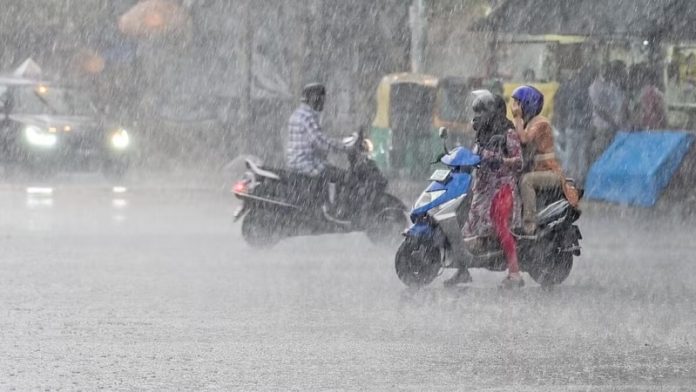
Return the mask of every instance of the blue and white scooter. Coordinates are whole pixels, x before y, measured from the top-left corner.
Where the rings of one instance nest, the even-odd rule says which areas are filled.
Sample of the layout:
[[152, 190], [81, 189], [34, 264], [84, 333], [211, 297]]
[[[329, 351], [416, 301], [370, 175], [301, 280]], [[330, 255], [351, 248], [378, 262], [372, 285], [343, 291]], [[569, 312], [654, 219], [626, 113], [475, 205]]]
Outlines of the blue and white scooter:
[[[449, 152], [444, 140], [444, 152], [437, 160], [447, 168], [435, 170], [430, 178], [431, 182], [416, 202], [410, 216], [412, 224], [404, 233], [405, 238], [396, 253], [395, 262], [396, 273], [401, 281], [409, 287], [421, 287], [430, 283], [446, 268], [483, 268], [494, 271], [504, 271], [506, 267], [505, 259], [496, 238], [479, 238], [465, 245], [462, 237], [461, 230], [468, 214], [471, 200], [470, 193], [474, 173], [481, 161], [480, 157], [467, 148], [459, 147]], [[517, 236], [518, 256], [521, 269], [529, 273], [534, 280], [543, 286], [560, 285], [568, 276], [573, 266], [573, 256], [580, 256], [579, 241], [582, 237], [579, 229], [574, 223], [580, 216], [580, 211], [569, 204], [560, 188], [554, 191], [539, 193], [537, 199], [541, 207], [537, 216], [538, 231], [534, 236]], [[447, 129], [440, 128], [440, 137], [446, 141]]]

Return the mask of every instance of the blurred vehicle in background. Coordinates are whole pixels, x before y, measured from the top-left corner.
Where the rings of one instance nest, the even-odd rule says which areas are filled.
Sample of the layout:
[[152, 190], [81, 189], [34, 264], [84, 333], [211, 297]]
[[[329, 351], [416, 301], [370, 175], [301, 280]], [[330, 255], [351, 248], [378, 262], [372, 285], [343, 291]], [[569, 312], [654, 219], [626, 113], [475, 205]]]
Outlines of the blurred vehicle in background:
[[2, 119], [0, 125], [0, 160], [7, 171], [28, 171], [33, 174], [49, 175], [61, 170], [100, 170], [106, 177], [119, 178], [127, 171], [131, 149], [131, 134], [125, 129], [104, 119], [84, 92], [29, 78], [10, 76], [0, 78], [0, 108]]
[[451, 130], [451, 135], [454, 142], [460, 145], [470, 145], [473, 140], [473, 132], [471, 128], [471, 114], [468, 109], [471, 92], [474, 88], [465, 79], [453, 77], [439, 78], [429, 75], [409, 73], [387, 74], [378, 86], [376, 99], [377, 103], [376, 114], [372, 127], [371, 138], [375, 145], [374, 158], [382, 170], [414, 178], [431, 169], [424, 162], [439, 151], [440, 145], [437, 129], [443, 126]]

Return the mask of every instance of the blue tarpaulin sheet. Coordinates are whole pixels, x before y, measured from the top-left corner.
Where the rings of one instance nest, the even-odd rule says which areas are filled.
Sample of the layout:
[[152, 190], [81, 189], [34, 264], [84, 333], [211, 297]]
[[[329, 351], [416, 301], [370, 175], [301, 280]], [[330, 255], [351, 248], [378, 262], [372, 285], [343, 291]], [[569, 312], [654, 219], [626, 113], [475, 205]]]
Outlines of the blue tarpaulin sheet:
[[589, 199], [600, 200], [622, 204], [650, 207], [654, 205], [678, 168], [693, 143], [694, 135], [686, 132], [666, 131], [644, 131], [640, 132], [619, 132], [609, 147], [597, 161], [591, 167], [586, 180], [585, 189], [585, 197]]

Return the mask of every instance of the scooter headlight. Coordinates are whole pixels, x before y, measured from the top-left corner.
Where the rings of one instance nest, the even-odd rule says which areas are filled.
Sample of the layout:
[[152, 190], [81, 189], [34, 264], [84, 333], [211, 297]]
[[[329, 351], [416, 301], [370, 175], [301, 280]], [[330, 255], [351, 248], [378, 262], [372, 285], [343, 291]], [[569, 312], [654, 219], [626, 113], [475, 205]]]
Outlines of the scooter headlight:
[[432, 192], [427, 191], [423, 192], [416, 202], [414, 208], [416, 209], [428, 204], [437, 199], [441, 196], [447, 191], [443, 190], [439, 190], [437, 191], [430, 191]]

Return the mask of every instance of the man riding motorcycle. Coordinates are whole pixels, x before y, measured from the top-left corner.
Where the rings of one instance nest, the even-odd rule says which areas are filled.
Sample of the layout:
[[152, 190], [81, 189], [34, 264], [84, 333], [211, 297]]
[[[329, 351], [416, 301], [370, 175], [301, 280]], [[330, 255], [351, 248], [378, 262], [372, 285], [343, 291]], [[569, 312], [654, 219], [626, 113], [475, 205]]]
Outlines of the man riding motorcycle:
[[325, 195], [323, 209], [326, 214], [334, 202], [335, 192], [335, 185], [344, 181], [346, 172], [327, 163], [328, 152], [339, 151], [345, 152], [350, 149], [343, 144], [327, 138], [323, 132], [320, 123], [320, 113], [324, 107], [326, 92], [325, 86], [320, 83], [309, 83], [302, 88], [301, 103], [289, 119], [286, 158], [287, 168], [292, 172], [315, 178], [319, 193]]
[[525, 234], [533, 235], [537, 229], [536, 214], [537, 216], [536, 195], [537, 190], [552, 190], [561, 187], [569, 203], [575, 207], [580, 199], [577, 190], [565, 180], [562, 169], [555, 156], [555, 146], [552, 128], [549, 121], [540, 114], [544, 104], [544, 95], [534, 87], [526, 85], [513, 90], [511, 105], [514, 125], [522, 143], [526, 148], [525, 162], [529, 162], [520, 183], [520, 191], [523, 204], [523, 226]]
[[[275, 168], [261, 165], [250, 160], [246, 161], [247, 171], [241, 180], [234, 185], [233, 192], [244, 203], [235, 214], [235, 219], [242, 219], [242, 235], [246, 242], [254, 247], [268, 247], [286, 237], [363, 231], [371, 241], [379, 244], [396, 242], [401, 238], [400, 231], [407, 223], [406, 208], [400, 200], [386, 191], [388, 182], [370, 156], [371, 142], [364, 137], [366, 127], [361, 127], [357, 133], [338, 142], [330, 140], [322, 133], [319, 121], [319, 113], [323, 108], [325, 96], [325, 87], [319, 84], [309, 84], [303, 89], [302, 103], [289, 119], [287, 148], [285, 152], [287, 168]], [[327, 156], [330, 151], [346, 151], [348, 164], [346, 171], [327, 165]]]

